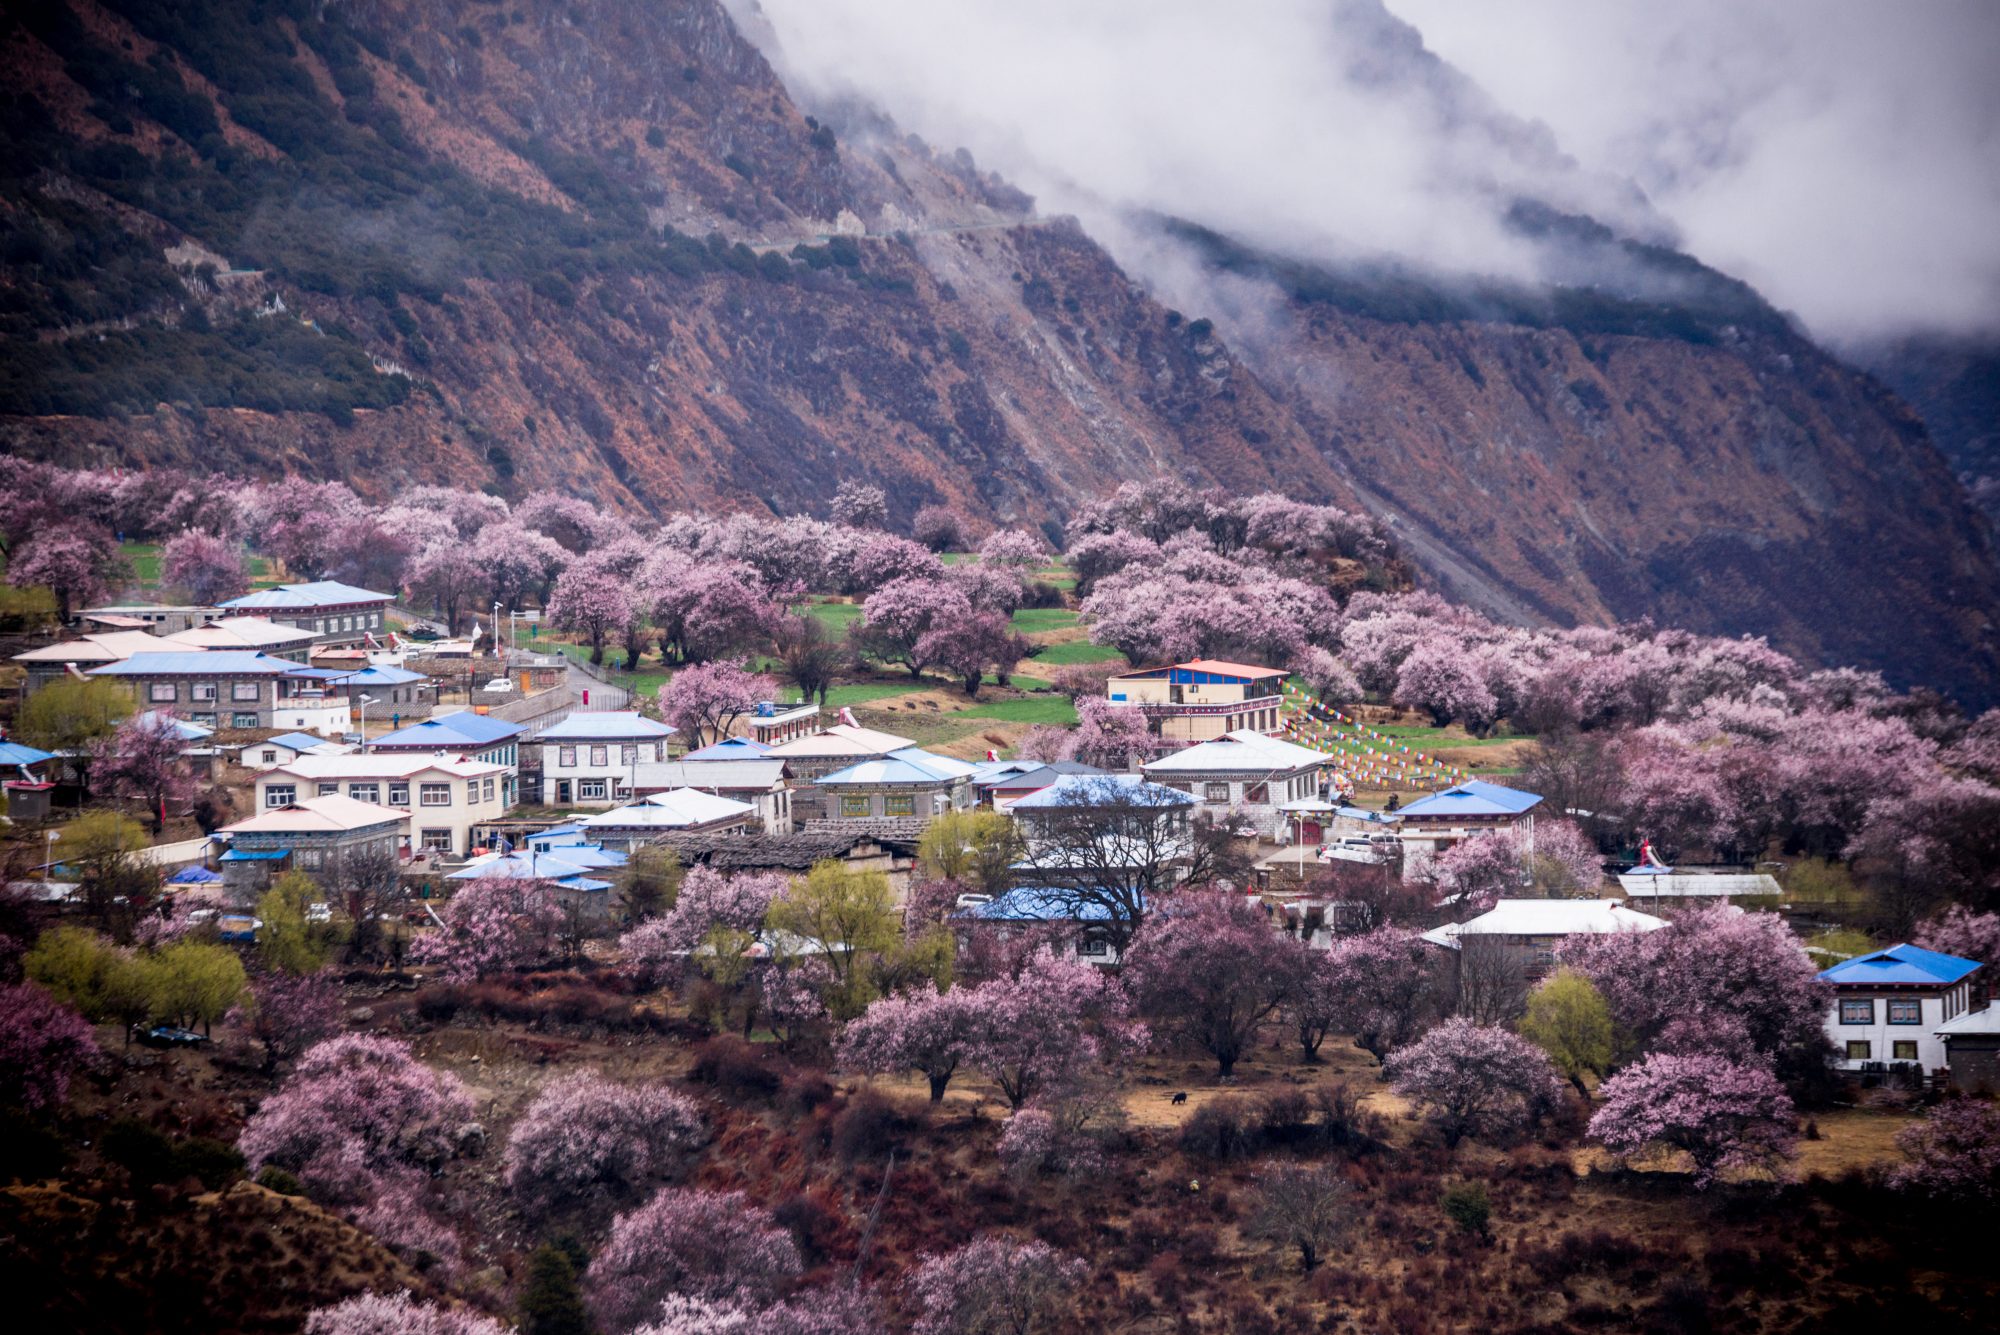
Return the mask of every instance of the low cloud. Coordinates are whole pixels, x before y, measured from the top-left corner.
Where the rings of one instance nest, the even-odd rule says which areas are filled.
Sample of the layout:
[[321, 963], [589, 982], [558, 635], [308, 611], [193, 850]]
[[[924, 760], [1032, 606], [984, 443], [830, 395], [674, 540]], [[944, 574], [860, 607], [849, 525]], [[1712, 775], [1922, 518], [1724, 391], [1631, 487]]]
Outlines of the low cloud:
[[1833, 340], [1929, 329], [1963, 331], [2000, 325], [2000, 6], [1952, 3], [1764, 5], [1695, 0], [1671, 6], [1579, 6], [1559, 0], [1518, 0], [1502, 8], [1432, 0], [1346, 0], [1230, 6], [1207, 0], [1132, 0], [1080, 5], [1051, 0], [736, 0], [747, 28], [807, 102], [867, 101], [939, 146], [962, 146], [1037, 196], [1045, 210], [1077, 213], [1142, 273], [1161, 260], [1134, 252], [1138, 216], [1179, 216], [1265, 247], [1333, 263], [1391, 258], [1440, 272], [1547, 280], [1561, 261], [1506, 226], [1506, 209], [1522, 197], [1593, 216], [1636, 239], [1671, 242], [1749, 281]]

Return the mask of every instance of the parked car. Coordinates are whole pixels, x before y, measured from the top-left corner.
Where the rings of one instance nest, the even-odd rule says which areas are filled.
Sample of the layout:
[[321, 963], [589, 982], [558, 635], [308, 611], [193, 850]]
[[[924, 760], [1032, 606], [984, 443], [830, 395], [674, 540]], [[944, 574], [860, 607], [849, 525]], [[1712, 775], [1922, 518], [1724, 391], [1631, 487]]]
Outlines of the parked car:
[[161, 1025], [149, 1027], [134, 1025], [135, 1037], [144, 1046], [158, 1048], [197, 1047], [210, 1041], [204, 1035], [177, 1026]]
[[1370, 836], [1348, 836], [1328, 842], [1321, 847], [1319, 857], [1322, 861], [1337, 860], [1369, 864], [1380, 864], [1388, 860], [1388, 851]]

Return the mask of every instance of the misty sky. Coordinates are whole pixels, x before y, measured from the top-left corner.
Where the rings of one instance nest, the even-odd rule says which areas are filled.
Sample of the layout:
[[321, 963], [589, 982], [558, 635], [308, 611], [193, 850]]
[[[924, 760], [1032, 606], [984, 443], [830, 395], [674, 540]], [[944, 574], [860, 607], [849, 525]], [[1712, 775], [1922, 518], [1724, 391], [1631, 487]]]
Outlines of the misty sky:
[[1126, 222], [1136, 210], [1185, 216], [1265, 245], [1328, 259], [1391, 256], [1448, 271], [1538, 278], [1548, 265], [1498, 221], [1508, 201], [1523, 195], [1596, 216], [1634, 237], [1670, 241], [1751, 282], [1826, 338], [1839, 342], [1920, 330], [2000, 330], [2000, 5], [1977, 0], [1595, 3], [1577, 0], [1299, 0], [1222, 5], [1206, 0], [754, 0], [763, 20], [744, 23], [807, 102], [859, 96], [942, 148], [962, 146], [1036, 195], [1045, 210], [1077, 213], [1137, 268], [1150, 262]]

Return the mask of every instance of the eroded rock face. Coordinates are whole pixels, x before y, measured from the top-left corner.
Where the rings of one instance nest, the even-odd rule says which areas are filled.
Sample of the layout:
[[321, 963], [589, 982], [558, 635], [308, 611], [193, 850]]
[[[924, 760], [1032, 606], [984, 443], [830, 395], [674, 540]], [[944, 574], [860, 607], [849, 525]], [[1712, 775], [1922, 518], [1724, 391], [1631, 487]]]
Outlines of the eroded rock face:
[[[338, 477], [377, 497], [420, 481], [490, 487], [509, 496], [555, 487], [638, 512], [690, 506], [824, 512], [840, 479], [859, 476], [886, 488], [896, 523], [941, 500], [1010, 524], [1055, 525], [1083, 498], [1154, 474], [1366, 506], [1391, 517], [1412, 556], [1456, 595], [1520, 620], [1603, 621], [1648, 615], [1703, 631], [1761, 633], [1810, 658], [1860, 662], [1985, 701], [2000, 687], [2000, 583], [1990, 538], [1905, 406], [1806, 342], [1765, 328], [1706, 340], [1576, 334], [1483, 321], [1382, 322], [1325, 306], [1285, 306], [1251, 346], [1164, 309], [1072, 222], [1039, 219], [1018, 190], [847, 108], [838, 129], [809, 120], [714, 0], [465, 6], [444, 0], [359, 0], [302, 29], [260, 12], [237, 15], [300, 71], [286, 108], [340, 122], [357, 165], [449, 180], [430, 198], [357, 208], [329, 243], [378, 242], [401, 277], [315, 273], [261, 203], [199, 212], [132, 180], [215, 151], [159, 124], [159, 101], [109, 110], [70, 75], [78, 40], [143, 61], [164, 50], [234, 151], [284, 171], [320, 149], [206, 74], [228, 29], [143, 30], [147, 14], [112, 1], [80, 8], [81, 39], [45, 24], [7, 36], [0, 62], [46, 113], [11, 125], [20, 152], [0, 194], [59, 233], [84, 217], [194, 266], [130, 288], [125, 324], [181, 327], [259, 310], [347, 340], [412, 388], [390, 407], [330, 412], [229, 408], [226, 384], [120, 417], [39, 412], [0, 418], [0, 445], [68, 462], [162, 463]], [[526, 206], [548, 241], [522, 257], [478, 221]], [[4, 327], [8, 338], [89, 337], [52, 302]], [[54, 263], [17, 270], [29, 288], [61, 286]]]

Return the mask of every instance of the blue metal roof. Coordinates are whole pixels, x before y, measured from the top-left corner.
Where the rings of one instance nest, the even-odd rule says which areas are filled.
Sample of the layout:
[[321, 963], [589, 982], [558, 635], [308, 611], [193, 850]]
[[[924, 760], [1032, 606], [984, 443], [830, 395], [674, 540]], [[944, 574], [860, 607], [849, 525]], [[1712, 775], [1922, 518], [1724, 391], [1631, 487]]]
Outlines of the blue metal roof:
[[21, 744], [8, 741], [0, 741], [0, 766], [26, 766], [38, 764], [53, 758], [52, 754]]
[[541, 731], [535, 740], [621, 740], [629, 738], [655, 739], [667, 737], [678, 731], [670, 725], [649, 719], [635, 712], [608, 711], [572, 713]]
[[298, 751], [303, 751], [327, 743], [327, 738], [300, 732], [290, 732], [268, 739], [266, 744], [274, 744]]
[[687, 753], [681, 758], [685, 761], [733, 760], [761, 758], [772, 749], [771, 745], [748, 738], [727, 738]]
[[447, 750], [466, 746], [483, 747], [516, 738], [523, 731], [520, 726], [501, 719], [467, 712], [432, 719], [408, 726], [375, 739], [370, 744], [370, 750], [397, 747]]
[[303, 609], [371, 602], [389, 602], [391, 594], [372, 591], [335, 581], [316, 581], [282, 585], [257, 591], [217, 604], [224, 608], [250, 610]]
[[192, 675], [197, 676], [274, 676], [307, 675], [311, 670], [292, 662], [254, 651], [171, 651], [136, 655], [131, 658], [92, 669], [89, 675], [140, 676]]
[[1411, 802], [1397, 813], [1405, 817], [1431, 817], [1512, 815], [1524, 813], [1540, 803], [1544, 799], [1539, 795], [1473, 778], [1446, 790]]
[[1195, 805], [1195, 799], [1188, 793], [1146, 780], [1138, 775], [1116, 774], [1068, 774], [1050, 785], [1013, 803], [1010, 810], [1060, 809], [1092, 805], [1169, 807]]
[[988, 902], [959, 910], [951, 916], [957, 919], [1028, 922], [1059, 921], [1111, 921], [1113, 916], [1109, 905], [1099, 902], [1081, 902], [1075, 894], [1054, 888], [1022, 886], [1010, 890]]
[[222, 854], [218, 860], [228, 862], [276, 860], [289, 856], [290, 849], [252, 850], [232, 848]]
[[1821, 972], [1819, 978], [1837, 986], [1942, 986], [1957, 982], [1981, 967], [1979, 962], [1928, 950], [1907, 944], [1897, 944], [1882, 950], [1847, 960]]
[[1400, 813], [1388, 813], [1351, 806], [1339, 806], [1335, 814], [1342, 818], [1389, 825], [1397, 824], [1400, 820]]
[[331, 674], [337, 684], [350, 686], [387, 685], [397, 685], [426, 680], [426, 674], [388, 665], [372, 665], [367, 668], [349, 672], [336, 672]]

